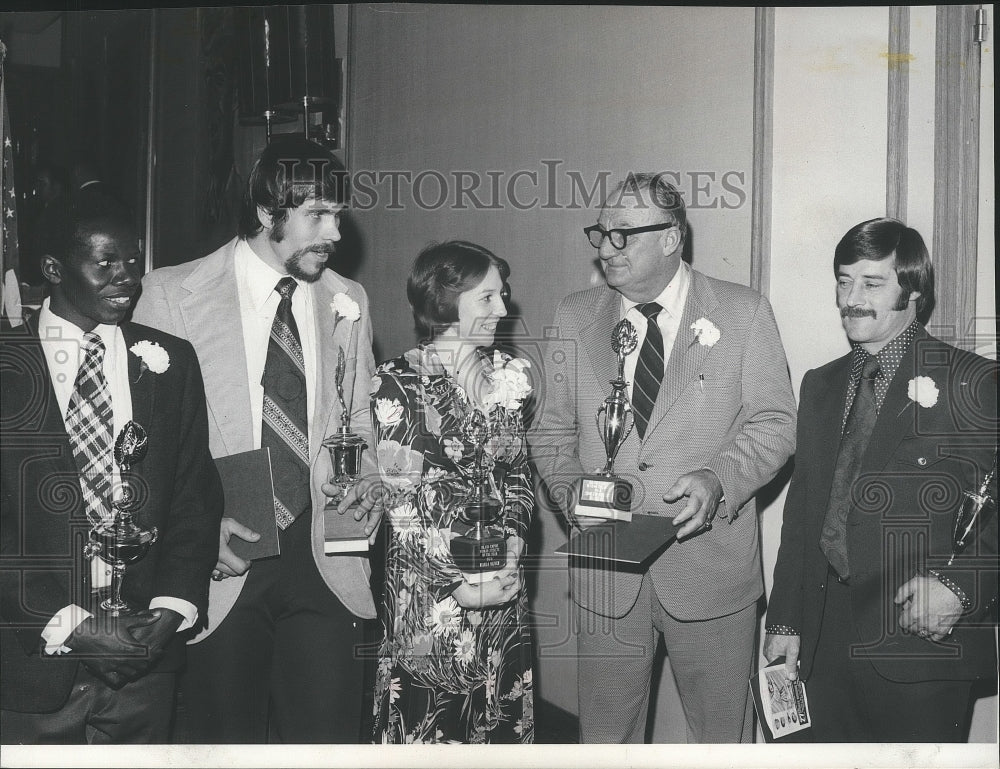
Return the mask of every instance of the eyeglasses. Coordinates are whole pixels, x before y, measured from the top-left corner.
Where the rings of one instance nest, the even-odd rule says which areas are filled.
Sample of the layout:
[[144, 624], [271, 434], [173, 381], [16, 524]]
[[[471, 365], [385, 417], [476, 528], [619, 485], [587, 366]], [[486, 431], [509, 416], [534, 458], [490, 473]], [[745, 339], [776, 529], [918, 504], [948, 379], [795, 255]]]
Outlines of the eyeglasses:
[[677, 226], [676, 223], [662, 223], [653, 225], [631, 228], [605, 230], [599, 225], [595, 225], [584, 228], [584, 232], [587, 236], [591, 245], [595, 248], [600, 248], [605, 237], [609, 239], [612, 246], [618, 250], [623, 250], [627, 243], [628, 236], [641, 233], [665, 230]]

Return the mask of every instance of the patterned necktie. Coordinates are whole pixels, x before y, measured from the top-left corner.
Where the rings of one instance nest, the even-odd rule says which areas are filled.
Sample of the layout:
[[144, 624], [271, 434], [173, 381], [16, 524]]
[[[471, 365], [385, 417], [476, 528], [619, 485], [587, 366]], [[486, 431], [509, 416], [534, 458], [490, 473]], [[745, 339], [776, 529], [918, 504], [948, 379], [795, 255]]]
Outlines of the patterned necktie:
[[663, 338], [656, 319], [658, 314], [663, 308], [656, 302], [635, 305], [637, 309], [647, 318], [647, 326], [645, 338], [639, 353], [634, 376], [632, 402], [635, 425], [640, 438], [643, 438], [652, 412], [664, 373], [664, 359]]
[[112, 487], [112, 443], [113, 413], [110, 393], [103, 371], [105, 347], [99, 335], [93, 331], [83, 333], [85, 357], [76, 377], [72, 394], [66, 411], [65, 424], [78, 470], [85, 508], [92, 526], [110, 518], [110, 499]]
[[269, 448], [274, 490], [275, 517], [279, 528], [286, 529], [301, 514], [311, 508], [308, 441], [307, 396], [303, 353], [296, 323], [292, 314], [291, 299], [297, 285], [292, 277], [284, 277], [278, 283], [275, 289], [281, 298], [272, 326], [262, 381], [264, 391], [261, 446]]
[[850, 576], [847, 548], [847, 519], [852, 503], [852, 487], [855, 481], [877, 417], [874, 384], [880, 370], [878, 358], [868, 355], [864, 362], [856, 394], [848, 415], [837, 458], [828, 507], [824, 520], [820, 543], [821, 548], [830, 563], [844, 581]]

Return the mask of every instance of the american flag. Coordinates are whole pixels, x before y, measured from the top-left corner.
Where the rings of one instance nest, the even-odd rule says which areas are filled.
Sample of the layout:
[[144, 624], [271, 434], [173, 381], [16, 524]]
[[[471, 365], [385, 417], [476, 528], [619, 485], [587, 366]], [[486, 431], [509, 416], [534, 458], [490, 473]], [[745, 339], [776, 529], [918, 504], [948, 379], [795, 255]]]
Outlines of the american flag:
[[10, 125], [5, 86], [4, 60], [6, 56], [6, 46], [0, 40], [0, 125], [0, 145], [2, 145], [2, 167], [0, 167], [0, 219], [2, 223], [0, 230], [0, 305], [0, 315], [7, 317], [13, 325], [19, 325], [21, 316], [20, 293], [15, 269], [18, 264], [18, 233], [14, 176], [13, 143], [11, 137]]

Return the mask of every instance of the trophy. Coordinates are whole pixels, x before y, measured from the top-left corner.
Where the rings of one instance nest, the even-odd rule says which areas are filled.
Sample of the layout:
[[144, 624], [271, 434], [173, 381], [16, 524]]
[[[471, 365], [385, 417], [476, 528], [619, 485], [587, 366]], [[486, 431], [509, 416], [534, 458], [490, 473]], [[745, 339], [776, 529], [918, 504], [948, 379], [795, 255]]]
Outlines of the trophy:
[[125, 567], [144, 558], [158, 535], [157, 527], [145, 531], [135, 523], [134, 514], [141, 503], [128, 481], [126, 476], [132, 465], [145, 457], [148, 446], [148, 437], [145, 431], [137, 422], [129, 421], [116, 438], [114, 449], [114, 460], [121, 470], [122, 485], [111, 505], [115, 511], [112, 519], [98, 523], [93, 529], [84, 553], [89, 560], [96, 556], [112, 567], [111, 595], [99, 605], [113, 617], [129, 614], [131, 610], [121, 593]]
[[603, 402], [596, 414], [597, 427], [603, 441], [607, 459], [604, 469], [600, 473], [583, 475], [581, 480], [580, 497], [575, 509], [575, 515], [596, 518], [631, 521], [632, 486], [628, 481], [615, 475], [613, 468], [618, 451], [631, 432], [634, 424], [631, 405], [626, 394], [627, 382], [624, 377], [624, 360], [637, 346], [637, 333], [633, 325], [627, 319], [623, 319], [614, 327], [612, 345], [618, 359], [618, 377], [610, 383], [613, 391]]
[[341, 412], [341, 424], [337, 432], [327, 438], [322, 444], [329, 452], [333, 468], [332, 482], [338, 489], [339, 494], [330, 501], [340, 500], [359, 479], [361, 471], [361, 460], [363, 452], [368, 446], [364, 438], [351, 430], [351, 414], [345, 403], [343, 385], [345, 370], [345, 359], [342, 347], [338, 352], [338, 361], [335, 374], [335, 381]]
[[458, 520], [470, 527], [467, 532], [452, 539], [450, 546], [454, 561], [470, 584], [479, 584], [487, 581], [506, 565], [506, 540], [502, 529], [499, 524], [503, 503], [490, 486], [491, 469], [486, 466], [485, 445], [490, 437], [490, 426], [486, 416], [475, 408], [463, 424], [463, 435], [475, 446], [474, 463], [471, 476], [472, 488], [462, 500]]
[[997, 452], [995, 448], [992, 468], [984, 477], [979, 489], [974, 492], [966, 490], [962, 492], [963, 498], [956, 515], [953, 534], [952, 553], [947, 565], [951, 566], [955, 558], [965, 550], [979, 521], [982, 510], [990, 505], [996, 506], [996, 500], [989, 495], [989, 486], [995, 476], [997, 467]]

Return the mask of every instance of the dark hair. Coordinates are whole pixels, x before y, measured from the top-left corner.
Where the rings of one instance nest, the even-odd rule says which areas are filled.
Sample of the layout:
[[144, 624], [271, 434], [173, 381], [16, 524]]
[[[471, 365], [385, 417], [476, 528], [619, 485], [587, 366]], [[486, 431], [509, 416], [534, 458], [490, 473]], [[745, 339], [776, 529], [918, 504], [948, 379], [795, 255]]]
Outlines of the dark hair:
[[641, 191], [647, 191], [652, 203], [659, 209], [665, 213], [667, 217], [666, 221], [676, 223], [680, 239], [677, 249], [677, 253], [682, 253], [686, 239], [687, 227], [686, 210], [682, 195], [676, 187], [665, 179], [666, 172], [655, 173], [647, 172], [634, 173], [630, 172], [626, 178], [616, 186], [615, 191], [620, 193], [617, 199], [619, 203], [626, 194], [634, 194]]
[[85, 198], [73, 198], [57, 201], [44, 212], [41, 221], [41, 246], [43, 255], [47, 254], [59, 260], [70, 258], [87, 249], [87, 239], [91, 234], [119, 229], [135, 235], [135, 225], [126, 207], [114, 198], [104, 195], [95, 195]]
[[274, 225], [287, 219], [288, 209], [298, 207], [309, 197], [346, 204], [348, 192], [347, 172], [343, 165], [328, 149], [317, 143], [298, 137], [282, 137], [278, 136], [264, 149], [252, 167], [244, 192], [238, 227], [239, 237], [247, 238], [259, 233], [263, 227], [257, 212], [258, 206], [263, 207], [272, 218]]
[[462, 293], [473, 288], [483, 280], [491, 266], [496, 267], [504, 284], [504, 291], [509, 295], [507, 280], [510, 274], [508, 263], [485, 248], [467, 241], [452, 240], [447, 242], [430, 244], [421, 251], [414, 262], [407, 284], [407, 295], [418, 329], [426, 338], [433, 339], [442, 328], [458, 321], [458, 299]]
[[856, 225], [845, 234], [835, 249], [834, 266], [835, 275], [841, 265], [853, 264], [861, 260], [880, 261], [895, 255], [895, 269], [898, 282], [903, 290], [897, 310], [904, 309], [912, 292], [920, 292], [916, 302], [916, 317], [922, 322], [926, 322], [934, 308], [935, 300], [934, 272], [929, 253], [919, 232], [897, 220], [889, 218], [875, 218]]

